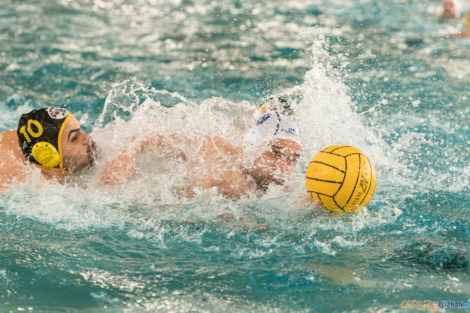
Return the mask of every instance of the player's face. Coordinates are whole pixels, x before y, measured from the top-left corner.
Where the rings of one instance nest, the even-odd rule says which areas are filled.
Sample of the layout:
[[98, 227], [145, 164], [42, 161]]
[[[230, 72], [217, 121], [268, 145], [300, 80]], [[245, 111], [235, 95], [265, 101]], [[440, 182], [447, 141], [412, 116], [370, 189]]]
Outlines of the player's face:
[[452, 18], [456, 17], [456, 10], [454, 2], [451, 0], [447, 0], [443, 2], [443, 16], [447, 18]]
[[300, 156], [301, 148], [300, 144], [294, 141], [286, 139], [278, 139], [271, 142], [268, 149], [261, 154], [255, 161], [250, 173], [257, 182], [263, 185], [267, 185], [273, 182], [277, 184], [283, 184], [291, 175], [297, 163]]
[[64, 129], [61, 140], [62, 140], [62, 151], [64, 166], [65, 169], [71, 172], [77, 171], [93, 163], [96, 150], [95, 145], [88, 134], [81, 130], [81, 126], [77, 119], [72, 115]]

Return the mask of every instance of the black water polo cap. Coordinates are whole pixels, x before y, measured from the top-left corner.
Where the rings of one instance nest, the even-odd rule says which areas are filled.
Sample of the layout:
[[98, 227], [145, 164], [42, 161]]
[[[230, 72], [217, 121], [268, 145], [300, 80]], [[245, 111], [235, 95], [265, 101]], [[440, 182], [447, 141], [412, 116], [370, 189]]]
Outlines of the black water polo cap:
[[20, 149], [28, 161], [41, 167], [58, 170], [64, 172], [62, 151], [61, 136], [66, 125], [70, 118], [71, 114], [68, 110], [61, 108], [49, 107], [31, 111], [31, 112], [22, 115], [19, 121], [17, 132]]

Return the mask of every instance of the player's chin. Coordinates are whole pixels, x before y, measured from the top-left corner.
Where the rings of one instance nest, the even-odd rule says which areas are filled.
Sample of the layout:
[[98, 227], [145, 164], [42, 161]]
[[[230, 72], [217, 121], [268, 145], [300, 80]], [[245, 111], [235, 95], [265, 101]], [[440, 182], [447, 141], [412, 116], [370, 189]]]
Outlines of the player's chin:
[[86, 161], [82, 162], [73, 164], [75, 165], [69, 166], [69, 172], [74, 173], [79, 171], [87, 167], [88, 163], [89, 162]]
[[91, 155], [88, 155], [79, 161], [75, 162], [70, 166], [68, 166], [69, 172], [74, 173], [84, 169], [87, 168], [91, 167], [93, 165], [93, 161], [94, 159], [89, 156]]
[[456, 15], [452, 13], [454, 12], [446, 11], [443, 13], [443, 17], [446, 18], [452, 18]]

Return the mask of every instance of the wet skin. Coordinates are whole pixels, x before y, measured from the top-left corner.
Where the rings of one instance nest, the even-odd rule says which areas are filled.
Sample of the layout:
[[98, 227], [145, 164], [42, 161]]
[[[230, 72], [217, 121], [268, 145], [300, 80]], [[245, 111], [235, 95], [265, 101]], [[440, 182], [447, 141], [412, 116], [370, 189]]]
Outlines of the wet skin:
[[96, 151], [96, 147], [90, 136], [83, 131], [80, 124], [76, 118], [72, 115], [69, 120], [64, 129], [61, 140], [62, 144], [62, 150], [64, 165], [65, 169], [70, 172], [75, 172], [80, 170], [87, 166], [92, 165]]
[[453, 18], [457, 17], [456, 14], [456, 10], [454, 2], [450, 0], [447, 0], [443, 2], [442, 7], [443, 11], [442, 16], [445, 18]]
[[265, 191], [271, 183], [282, 185], [289, 177], [294, 169], [299, 157], [301, 149], [300, 145], [294, 141], [285, 139], [276, 139], [267, 144], [265, 151], [261, 151], [259, 155], [254, 161], [252, 165], [248, 167], [242, 163], [243, 153], [242, 149], [234, 147], [220, 137], [205, 137], [199, 145], [193, 161], [196, 167], [201, 169], [195, 176], [197, 177], [193, 181], [193, 187], [201, 189], [209, 189], [215, 187], [222, 194], [228, 197], [238, 198], [257, 191]]
[[269, 149], [263, 152], [255, 161], [252, 168], [249, 170], [250, 174], [256, 181], [262, 185], [267, 185], [271, 183], [282, 184], [290, 177], [299, 159], [301, 151], [301, 145], [294, 141], [285, 139], [277, 139], [272, 142]]

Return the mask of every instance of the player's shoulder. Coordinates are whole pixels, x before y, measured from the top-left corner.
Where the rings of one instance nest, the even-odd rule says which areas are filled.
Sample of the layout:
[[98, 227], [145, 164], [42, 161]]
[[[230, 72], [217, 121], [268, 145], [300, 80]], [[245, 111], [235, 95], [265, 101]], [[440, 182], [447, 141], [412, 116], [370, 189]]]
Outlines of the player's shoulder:
[[23, 157], [19, 147], [17, 135], [15, 130], [8, 130], [0, 133], [0, 159], [3, 163], [8, 162], [10, 166], [14, 163], [22, 163]]
[[12, 147], [16, 144], [17, 147], [18, 143], [18, 139], [17, 135], [16, 130], [8, 130], [1, 133], [0, 134], [0, 145], [5, 146], [3, 147], [12, 146]]
[[0, 133], [0, 191], [3, 190], [8, 189], [8, 185], [15, 181], [17, 182], [24, 181], [27, 175], [25, 159], [22, 154], [18, 144], [18, 140], [16, 132], [17, 131], [11, 130]]

